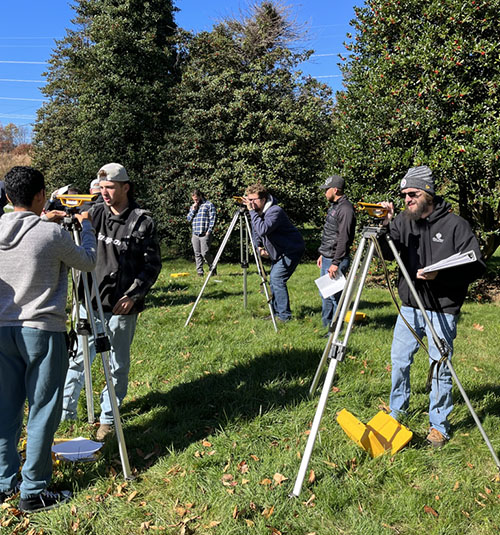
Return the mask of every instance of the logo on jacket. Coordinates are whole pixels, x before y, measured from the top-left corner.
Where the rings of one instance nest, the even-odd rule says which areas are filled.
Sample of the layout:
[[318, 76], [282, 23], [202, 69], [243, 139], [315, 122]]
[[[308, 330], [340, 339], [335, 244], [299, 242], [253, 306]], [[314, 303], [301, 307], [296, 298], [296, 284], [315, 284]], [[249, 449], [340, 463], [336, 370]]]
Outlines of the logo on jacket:
[[439, 243], [443, 243], [444, 241], [444, 240], [441, 233], [436, 233], [436, 234], [432, 239], [432, 241]]

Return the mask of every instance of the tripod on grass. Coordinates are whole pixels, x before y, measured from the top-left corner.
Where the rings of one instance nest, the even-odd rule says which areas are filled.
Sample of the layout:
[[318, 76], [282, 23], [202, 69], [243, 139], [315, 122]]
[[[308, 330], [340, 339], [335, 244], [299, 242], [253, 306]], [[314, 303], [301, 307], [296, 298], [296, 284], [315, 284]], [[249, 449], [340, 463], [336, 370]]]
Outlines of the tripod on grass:
[[[89, 336], [93, 335], [96, 353], [100, 353], [112, 411], [122, 468], [125, 479], [132, 479], [120, 415], [109, 363], [109, 352], [111, 348], [110, 340], [105, 328], [105, 319], [101, 300], [97, 290], [96, 295], [97, 311], [100, 321], [99, 326], [95, 319], [87, 274], [72, 268], [72, 293], [73, 301], [72, 312], [77, 328], [77, 333], [81, 335], [83, 342], [84, 371], [88, 418], [89, 423], [94, 423], [94, 412], [91, 367], [89, 347]], [[76, 245], [81, 245], [79, 222], [72, 216], [71, 208], [63, 221], [63, 226], [72, 233]], [[80, 318], [79, 308], [78, 287], [80, 281], [83, 286], [84, 298], [83, 305], [86, 311], [86, 319]], [[98, 288], [95, 272], [93, 270], [90, 274], [94, 288]], [[80, 207], [82, 203], [75, 205]], [[74, 203], [69, 206], [75, 207]]]
[[234, 215], [222, 242], [212, 264], [209, 272], [187, 319], [184, 326], [188, 325], [207, 285], [210, 278], [216, 269], [217, 265], [231, 234], [238, 222], [240, 229], [240, 262], [243, 272], [243, 289], [244, 307], [246, 310], [247, 304], [247, 272], [249, 265], [249, 253], [248, 242], [250, 241], [257, 269], [270, 311], [272, 322], [276, 332], [278, 331], [275, 316], [267, 283], [267, 279], [261, 258], [255, 245], [252, 234], [248, 211], [245, 207], [238, 207]]
[[[445, 341], [439, 337], [431, 321], [427, 315], [421, 300], [394, 244], [385, 227], [381, 224], [376, 226], [368, 226], [363, 229], [360, 243], [357, 251], [335, 314], [330, 326], [330, 334], [310, 389], [310, 395], [314, 395], [327, 360], [329, 364], [315, 415], [308, 438], [291, 497], [298, 497], [303, 483], [328, 397], [335, 375], [337, 364], [345, 359], [347, 344], [353, 325], [370, 264], [376, 249], [382, 259], [379, 241], [385, 239], [403, 275], [432, 335], [433, 340], [440, 353], [442, 364], [447, 366], [499, 470], [500, 462], [475, 412], [465, 391], [462, 386], [448, 357], [449, 350]], [[342, 340], [341, 333], [351, 302], [352, 308]], [[385, 216], [378, 213], [373, 216], [379, 218]], [[378, 206], [379, 211], [383, 210], [382, 206]]]

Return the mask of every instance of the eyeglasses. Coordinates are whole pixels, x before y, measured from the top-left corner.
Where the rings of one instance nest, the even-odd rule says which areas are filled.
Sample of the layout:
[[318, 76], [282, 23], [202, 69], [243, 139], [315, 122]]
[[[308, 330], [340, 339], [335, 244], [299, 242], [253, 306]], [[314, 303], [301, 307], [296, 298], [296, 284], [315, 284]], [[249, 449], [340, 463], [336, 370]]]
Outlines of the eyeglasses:
[[405, 199], [407, 196], [411, 198], [419, 198], [421, 195], [421, 193], [417, 192], [409, 192], [405, 193], [401, 193], [401, 195], [400, 195], [402, 199]]

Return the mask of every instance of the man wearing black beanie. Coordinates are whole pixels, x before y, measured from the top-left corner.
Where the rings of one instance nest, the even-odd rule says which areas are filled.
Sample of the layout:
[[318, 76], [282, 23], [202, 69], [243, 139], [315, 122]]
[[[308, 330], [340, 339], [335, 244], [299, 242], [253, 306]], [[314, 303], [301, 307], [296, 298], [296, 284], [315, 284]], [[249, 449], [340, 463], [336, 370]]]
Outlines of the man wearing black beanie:
[[[485, 267], [477, 240], [466, 220], [453, 213], [451, 205], [435, 194], [434, 178], [431, 169], [425, 165], [409, 169], [399, 185], [406, 209], [394, 218], [394, 205], [388, 202], [381, 203], [389, 212], [383, 224], [389, 225], [389, 232], [436, 332], [449, 349], [449, 360], [452, 354], [458, 316], [470, 283], [480, 276]], [[436, 365], [442, 356], [435, 345], [428, 327], [404, 277], [400, 275], [398, 282], [398, 292], [403, 304], [395, 326], [391, 352], [392, 372], [392, 384], [390, 400], [391, 415], [397, 419], [404, 415], [409, 406], [410, 394], [410, 367], [419, 344], [403, 320], [402, 315], [420, 338], [427, 335], [430, 364], [434, 364], [429, 406], [430, 430], [426, 440], [434, 447], [441, 447], [448, 441], [450, 434], [449, 414], [453, 410], [451, 373], [446, 365]], [[477, 261], [443, 270], [424, 273], [422, 268], [459, 253], [463, 253], [473, 250]], [[384, 246], [384, 256], [390, 260], [392, 255]]]

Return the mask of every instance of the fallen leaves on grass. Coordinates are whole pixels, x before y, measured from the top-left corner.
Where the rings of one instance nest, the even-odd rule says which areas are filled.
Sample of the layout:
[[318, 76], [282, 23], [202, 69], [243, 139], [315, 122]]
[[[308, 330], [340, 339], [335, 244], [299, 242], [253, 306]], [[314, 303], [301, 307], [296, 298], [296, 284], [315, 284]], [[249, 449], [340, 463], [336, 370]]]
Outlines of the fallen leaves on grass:
[[424, 508], [424, 512], [428, 514], [430, 514], [437, 518], [439, 517], [439, 515], [436, 510], [431, 507], [427, 505], [425, 505]]

